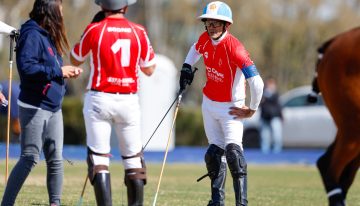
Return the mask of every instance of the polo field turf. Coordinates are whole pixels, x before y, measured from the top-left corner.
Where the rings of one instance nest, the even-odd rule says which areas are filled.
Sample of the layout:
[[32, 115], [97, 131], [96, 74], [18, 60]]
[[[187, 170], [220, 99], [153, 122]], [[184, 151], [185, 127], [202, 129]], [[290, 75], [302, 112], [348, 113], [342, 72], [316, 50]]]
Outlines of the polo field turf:
[[[248, 197], [249, 205], [254, 206], [327, 206], [327, 201], [320, 177], [314, 165], [287, 165], [283, 164], [271, 165], [262, 165], [250, 164], [248, 167]], [[206, 173], [205, 164], [191, 164], [169, 163], [165, 166], [156, 205], [161, 206], [206, 206], [210, 196], [209, 178], [205, 178], [200, 182], [196, 182], [197, 178]], [[18, 196], [16, 204], [18, 206], [34, 205], [43, 206], [48, 205], [48, 199], [46, 187], [46, 171], [45, 162], [42, 160], [34, 169], [26, 181]], [[85, 161], [75, 161], [73, 166], [64, 161], [65, 168], [62, 205], [67, 206], [77, 205], [80, 197], [86, 175], [87, 167]], [[110, 166], [113, 201], [113, 206], [118, 206], [127, 205], [126, 196], [126, 188], [123, 182], [123, 169], [121, 162], [113, 161]], [[161, 169], [161, 164], [157, 163], [147, 163], [148, 179], [147, 184], [145, 187], [145, 196], [144, 205], [148, 206], [153, 204], [155, 194]], [[348, 196], [347, 204], [350, 206], [360, 206], [360, 181], [358, 176], [350, 190]], [[232, 179], [229, 171], [227, 171], [226, 190], [226, 205], [234, 205], [234, 194], [232, 188]], [[88, 183], [83, 198], [83, 206], [91, 206], [96, 205], [92, 186]], [[2, 196], [4, 191], [5, 171], [5, 161], [1, 161], [0, 182], [0, 191]], [[9, 166], [9, 172], [10, 172], [16, 160], [11, 160]]]

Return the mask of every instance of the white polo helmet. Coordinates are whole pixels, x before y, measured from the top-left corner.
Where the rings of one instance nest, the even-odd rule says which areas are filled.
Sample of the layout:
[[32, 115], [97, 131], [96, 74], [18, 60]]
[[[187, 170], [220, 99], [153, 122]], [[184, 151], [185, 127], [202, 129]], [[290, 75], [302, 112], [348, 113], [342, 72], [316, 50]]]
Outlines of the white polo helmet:
[[95, 0], [95, 3], [105, 9], [112, 11], [118, 10], [123, 8], [129, 5], [136, 3], [137, 0]]
[[232, 24], [233, 22], [232, 17], [232, 13], [231, 9], [226, 3], [219, 1], [213, 1], [215, 2], [211, 2], [208, 4], [206, 6], [203, 10], [203, 11], [202, 15], [197, 18], [202, 20], [205, 19], [213, 19], [220, 20], [231, 23]]

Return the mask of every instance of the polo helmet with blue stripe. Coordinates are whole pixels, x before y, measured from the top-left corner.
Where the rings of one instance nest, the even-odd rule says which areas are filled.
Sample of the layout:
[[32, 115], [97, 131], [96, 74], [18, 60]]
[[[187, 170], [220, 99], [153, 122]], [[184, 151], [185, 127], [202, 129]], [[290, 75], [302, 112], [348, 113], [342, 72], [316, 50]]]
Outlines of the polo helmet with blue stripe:
[[233, 23], [232, 14], [231, 8], [225, 3], [220, 1], [215, 1], [208, 4], [207, 4], [203, 11], [202, 15], [197, 18], [201, 20], [210, 19], [221, 20], [227, 22], [231, 24]]

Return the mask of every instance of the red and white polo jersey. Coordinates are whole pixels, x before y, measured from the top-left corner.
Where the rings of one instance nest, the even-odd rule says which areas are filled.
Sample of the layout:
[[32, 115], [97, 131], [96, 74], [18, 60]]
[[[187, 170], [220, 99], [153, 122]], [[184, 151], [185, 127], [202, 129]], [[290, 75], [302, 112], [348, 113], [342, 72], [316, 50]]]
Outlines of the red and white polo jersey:
[[213, 44], [211, 39], [205, 31], [199, 38], [198, 42], [194, 44], [196, 51], [202, 55], [203, 57], [206, 68], [206, 74], [207, 80], [202, 92], [211, 100], [221, 102], [226, 102], [237, 101], [241, 99], [245, 99], [245, 78], [241, 70], [250, 66], [254, 65], [253, 61], [250, 59], [249, 54], [245, 49], [241, 42], [229, 33], [228, 32], [218, 44]]
[[127, 93], [135, 93], [138, 89], [138, 72], [140, 67], [147, 67], [155, 64], [155, 55], [145, 29], [140, 25], [134, 23], [124, 18], [114, 18], [108, 17], [101, 21], [88, 25], [81, 38], [80, 42], [75, 45], [72, 51], [72, 56], [78, 61], [84, 62], [88, 55], [90, 55], [90, 59], [91, 73], [87, 89], [94, 89], [100, 91], [112, 93], [118, 92]]

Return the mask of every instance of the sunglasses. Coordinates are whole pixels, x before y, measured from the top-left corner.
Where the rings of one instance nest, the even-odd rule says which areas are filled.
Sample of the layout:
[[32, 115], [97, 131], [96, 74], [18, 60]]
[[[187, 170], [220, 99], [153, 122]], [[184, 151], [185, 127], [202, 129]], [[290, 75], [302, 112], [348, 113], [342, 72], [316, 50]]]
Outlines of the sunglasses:
[[223, 22], [219, 21], [208, 20], [204, 22], [205, 26], [207, 27], [211, 27], [215, 28], [223, 25]]

